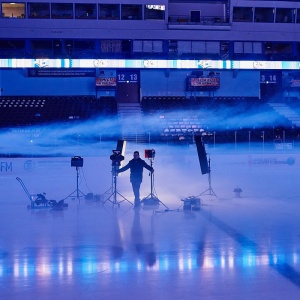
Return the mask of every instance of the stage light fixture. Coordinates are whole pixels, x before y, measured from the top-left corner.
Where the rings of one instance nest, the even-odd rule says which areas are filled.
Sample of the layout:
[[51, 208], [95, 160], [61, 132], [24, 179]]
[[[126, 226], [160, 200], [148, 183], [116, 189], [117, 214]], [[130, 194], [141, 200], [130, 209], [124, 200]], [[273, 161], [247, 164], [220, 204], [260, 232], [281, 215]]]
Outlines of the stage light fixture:
[[155, 157], [155, 150], [153, 149], [148, 150], [150, 149], [146, 149], [145, 152], [145, 158], [154, 159]]
[[71, 167], [83, 167], [83, 158], [79, 156], [75, 156], [71, 158]]

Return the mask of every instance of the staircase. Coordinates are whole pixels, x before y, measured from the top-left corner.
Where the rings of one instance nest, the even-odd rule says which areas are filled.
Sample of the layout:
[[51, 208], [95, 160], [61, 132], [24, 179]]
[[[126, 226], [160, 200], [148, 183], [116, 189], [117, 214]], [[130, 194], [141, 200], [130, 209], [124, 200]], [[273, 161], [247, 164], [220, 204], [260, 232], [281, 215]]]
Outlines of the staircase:
[[274, 102], [270, 102], [268, 103], [276, 112], [285, 117], [294, 125], [298, 127], [300, 127], [300, 114], [294, 110], [284, 103]]
[[122, 129], [122, 139], [133, 142], [138, 143], [146, 143], [146, 137], [144, 129], [142, 115], [142, 111], [140, 103], [118, 103], [118, 115]]

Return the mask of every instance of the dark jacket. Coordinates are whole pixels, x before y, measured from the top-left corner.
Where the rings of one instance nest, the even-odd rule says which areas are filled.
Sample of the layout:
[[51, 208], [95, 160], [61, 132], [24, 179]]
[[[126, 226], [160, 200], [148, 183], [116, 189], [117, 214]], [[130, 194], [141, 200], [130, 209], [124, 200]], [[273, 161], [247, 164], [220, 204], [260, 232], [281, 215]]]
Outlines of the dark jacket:
[[145, 162], [145, 161], [140, 158], [136, 159], [133, 159], [128, 162], [128, 164], [121, 168], [117, 171], [118, 173], [123, 172], [129, 169], [130, 167], [130, 180], [131, 182], [135, 181], [135, 182], [139, 181], [141, 182], [142, 180], [143, 168], [145, 168], [152, 172], [153, 170], [154, 169]]

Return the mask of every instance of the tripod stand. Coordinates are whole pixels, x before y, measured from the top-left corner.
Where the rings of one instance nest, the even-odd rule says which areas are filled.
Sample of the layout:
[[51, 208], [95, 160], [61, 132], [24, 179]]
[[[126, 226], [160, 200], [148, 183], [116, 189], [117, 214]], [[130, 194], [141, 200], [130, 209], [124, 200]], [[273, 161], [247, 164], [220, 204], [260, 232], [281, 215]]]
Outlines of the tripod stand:
[[[169, 208], [161, 201], [156, 197], [153, 191], [154, 191], [154, 175], [152, 171], [151, 173], [151, 189], [150, 194], [146, 197], [142, 199], [141, 204], [143, 203], [145, 205], [146, 203], [150, 205], [158, 205], [160, 203], [166, 207], [167, 210]], [[153, 158], [149, 158], [151, 166], [152, 169], [153, 163]]]
[[[131, 202], [120, 193], [117, 190], [117, 167], [113, 162], [112, 167], [112, 187], [107, 191], [111, 190], [111, 193], [109, 197], [102, 203], [103, 205], [108, 201], [112, 203], [114, 205], [118, 205], [119, 208], [121, 203], [125, 201], [129, 202], [132, 206], [133, 205]], [[124, 199], [119, 201], [117, 199], [117, 195], [121, 196]]]
[[219, 199], [215, 193], [214, 192], [211, 185], [211, 174], [210, 161], [210, 157], [208, 160], [208, 181], [209, 185], [208, 189], [207, 189], [203, 192], [196, 197], [198, 197], [202, 195], [207, 195], [217, 197], [215, 198]]
[[78, 179], [79, 181], [79, 168], [80, 167], [76, 166], [76, 170], [77, 174], [76, 179], [76, 187], [75, 191], [74, 191], [66, 198], [71, 197], [73, 197], [73, 193], [74, 195], [76, 192], [76, 196], [79, 200], [79, 197], [85, 196], [85, 195], [79, 188]]

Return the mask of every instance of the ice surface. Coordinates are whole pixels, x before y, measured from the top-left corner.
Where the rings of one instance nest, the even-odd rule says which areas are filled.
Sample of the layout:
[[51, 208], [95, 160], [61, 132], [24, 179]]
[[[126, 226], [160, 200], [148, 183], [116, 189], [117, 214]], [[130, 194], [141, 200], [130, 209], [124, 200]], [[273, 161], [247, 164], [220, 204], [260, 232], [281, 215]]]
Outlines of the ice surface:
[[[92, 144], [71, 146], [67, 144], [55, 145], [55, 152], [67, 154], [47, 157], [47, 153], [53, 154], [49, 138], [49, 146], [31, 146], [32, 156], [28, 155], [28, 149], [24, 149], [24, 157], [1, 157], [0, 162], [1, 171], [0, 178], [0, 299], [215, 299], [298, 299], [300, 295], [300, 245], [299, 241], [300, 223], [299, 185], [300, 165], [300, 154], [294, 149], [265, 149], [260, 145], [223, 147], [210, 145], [207, 149], [211, 163], [211, 187], [207, 175], [202, 176], [195, 145], [176, 147], [171, 145], [127, 143], [124, 164], [131, 160], [133, 151], [138, 150], [143, 158], [144, 149], [156, 149], [156, 156], [153, 162], [155, 194], [165, 205], [149, 209], [134, 210], [128, 201], [121, 202], [119, 207], [108, 201], [102, 206], [102, 202], [110, 196], [112, 183], [110, 154], [116, 143], [96, 142]], [[30, 202], [16, 177], [20, 177], [31, 194], [46, 193], [46, 199], [63, 200], [70, 206], [60, 212], [46, 208], [26, 209]], [[80, 193], [98, 195], [101, 201], [92, 201], [76, 195], [77, 183], [77, 170], [70, 165], [71, 157], [76, 155], [83, 156], [85, 165], [78, 170], [78, 181]], [[129, 171], [117, 177], [117, 189], [129, 202], [134, 201], [129, 179]], [[183, 199], [191, 196], [199, 197], [202, 203], [200, 211], [182, 210]], [[141, 193], [145, 198], [150, 192], [150, 173], [145, 169]], [[205, 193], [210, 186], [217, 197]], [[239, 198], [233, 190], [238, 187], [242, 190]], [[38, 157], [37, 153], [44, 153], [45, 157]], [[117, 201], [123, 200], [118, 194]]]

